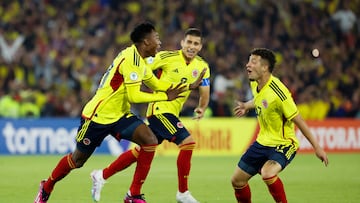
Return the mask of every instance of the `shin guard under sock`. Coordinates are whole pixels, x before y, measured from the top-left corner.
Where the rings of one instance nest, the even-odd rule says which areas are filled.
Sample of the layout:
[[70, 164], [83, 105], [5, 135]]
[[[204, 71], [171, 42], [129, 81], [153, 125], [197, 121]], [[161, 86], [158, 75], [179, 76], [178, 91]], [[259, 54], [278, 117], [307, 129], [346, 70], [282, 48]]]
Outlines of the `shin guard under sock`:
[[277, 203], [287, 203], [286, 195], [285, 192], [282, 181], [280, 179], [278, 176], [274, 176], [269, 178], [263, 179], [263, 180], [266, 184], [268, 187], [269, 191], [273, 197], [274, 199]]
[[150, 168], [155, 152], [157, 145], [147, 145], [145, 146], [141, 146], [137, 162], [137, 164], [133, 178], [133, 179], [132, 183], [130, 187], [130, 191], [131, 195], [140, 195], [141, 193], [141, 188], [149, 172]]
[[136, 147], [131, 150], [129, 150], [123, 153], [113, 162], [107, 167], [104, 169], [103, 170], [103, 177], [105, 180], [107, 179], [116, 173], [128, 167], [135, 162], [136, 162], [139, 155], [139, 149]]
[[180, 150], [177, 161], [178, 175], [178, 188], [179, 192], [186, 192], [188, 189], [188, 178], [190, 173], [191, 165], [191, 161], [193, 149], [195, 148], [195, 143], [193, 142], [191, 143], [184, 144], [180, 146], [179, 145]]
[[72, 153], [65, 155], [58, 163], [57, 165], [52, 172], [51, 175], [45, 183], [44, 186], [44, 190], [49, 194], [51, 193], [55, 184], [63, 178], [70, 173], [70, 171], [77, 167], [76, 166], [72, 159]]
[[235, 190], [235, 196], [237, 200], [238, 203], [251, 203], [251, 192], [250, 188], [248, 184], [247, 184], [241, 188], [237, 188], [233, 189]]

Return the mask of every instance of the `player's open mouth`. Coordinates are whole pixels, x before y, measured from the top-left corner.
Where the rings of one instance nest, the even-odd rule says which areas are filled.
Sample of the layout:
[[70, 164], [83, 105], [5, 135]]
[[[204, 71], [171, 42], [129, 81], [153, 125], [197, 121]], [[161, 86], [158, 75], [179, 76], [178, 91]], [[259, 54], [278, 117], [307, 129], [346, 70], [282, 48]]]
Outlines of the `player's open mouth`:
[[190, 54], [195, 54], [195, 51], [191, 50], [187, 50], [187, 53]]

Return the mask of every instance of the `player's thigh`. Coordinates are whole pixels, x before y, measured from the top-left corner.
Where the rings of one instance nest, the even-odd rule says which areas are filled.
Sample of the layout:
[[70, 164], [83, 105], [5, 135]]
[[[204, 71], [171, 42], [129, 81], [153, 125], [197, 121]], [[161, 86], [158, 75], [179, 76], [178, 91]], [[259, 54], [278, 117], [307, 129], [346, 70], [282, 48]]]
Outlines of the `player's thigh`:
[[154, 132], [160, 143], [164, 140], [168, 140], [169, 142], [173, 142], [178, 145], [184, 140], [190, 136], [190, 134], [181, 121], [175, 115], [166, 113], [167, 114], [163, 114], [153, 115], [148, 118], [149, 126], [153, 132]]
[[81, 121], [76, 137], [76, 150], [77, 150], [82, 153], [75, 153], [74, 156], [74, 161], [87, 159], [94, 151], [96, 147], [100, 146], [100, 145], [106, 136], [110, 134], [113, 124], [99, 124], [87, 119], [82, 118]]
[[291, 163], [296, 154], [296, 150], [297, 148], [292, 144], [288, 144], [290, 145], [280, 145], [275, 147], [274, 146], [270, 152], [269, 150], [269, 160], [273, 160], [280, 164], [282, 170], [289, 164]]
[[128, 115], [123, 116], [116, 124], [111, 134], [118, 140], [125, 139], [136, 143], [140, 145], [157, 144], [157, 140], [155, 135], [154, 134], [150, 129], [141, 119], [136, 116], [131, 114], [126, 114]]
[[262, 167], [268, 159], [268, 155], [269, 147], [266, 147], [261, 145], [255, 141], [246, 151], [242, 156], [239, 162], [238, 163], [238, 167], [240, 168], [247, 173], [253, 176], [254, 175], [258, 173], [260, 173], [260, 171]]
[[146, 124], [142, 123], [144, 124], [140, 124], [135, 130], [132, 137], [132, 141], [140, 145], [151, 145], [158, 144], [158, 141], [156, 137], [149, 127]]

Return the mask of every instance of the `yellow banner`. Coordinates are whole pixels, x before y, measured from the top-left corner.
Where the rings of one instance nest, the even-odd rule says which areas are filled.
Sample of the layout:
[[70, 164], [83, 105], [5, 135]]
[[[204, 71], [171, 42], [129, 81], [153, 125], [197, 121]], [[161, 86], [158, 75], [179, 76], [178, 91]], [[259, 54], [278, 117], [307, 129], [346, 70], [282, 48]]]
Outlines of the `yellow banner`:
[[[246, 118], [205, 118], [199, 121], [193, 120], [190, 118], [180, 118], [184, 125], [189, 131], [194, 138], [197, 144], [197, 146], [194, 151], [194, 155], [241, 155], [246, 149], [253, 139], [253, 136], [256, 129], [256, 119]], [[157, 147], [157, 155], [177, 155], [179, 150], [176, 144], [165, 141]]]

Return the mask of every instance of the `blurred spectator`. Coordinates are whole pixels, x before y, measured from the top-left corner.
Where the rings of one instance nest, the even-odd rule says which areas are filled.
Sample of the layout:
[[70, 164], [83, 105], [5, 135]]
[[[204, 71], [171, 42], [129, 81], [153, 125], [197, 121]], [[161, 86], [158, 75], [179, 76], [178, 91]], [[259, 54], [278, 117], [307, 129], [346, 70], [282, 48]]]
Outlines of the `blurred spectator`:
[[[247, 52], [255, 47], [266, 47], [276, 51], [278, 64], [273, 73], [282, 79], [288, 86], [296, 102], [300, 103], [301, 109], [309, 119], [323, 119], [327, 117], [359, 117], [359, 97], [358, 88], [360, 84], [359, 68], [360, 64], [360, 24], [359, 20], [360, 2], [345, 0], [315, 1], [301, 0], [295, 1], [277, 0], [261, 1], [257, 0], [191, 1], [167, 1], [125, 0], [119, 1], [90, 0], [84, 1], [72, 0], [64, 2], [59, 0], [47, 1], [15, 1], [0, 1], [0, 46], [1, 50], [0, 63], [0, 98], [4, 103], [13, 104], [13, 111], [0, 113], [18, 117], [22, 117], [15, 107], [20, 101], [16, 96], [20, 93], [10, 87], [16, 81], [22, 84], [24, 90], [31, 90], [32, 96], [25, 101], [35, 104], [40, 110], [40, 116], [78, 116], [85, 101], [94, 94], [103, 71], [108, 67], [111, 60], [121, 49], [129, 44], [129, 28], [143, 20], [148, 20], [154, 22], [161, 36], [163, 50], [179, 49], [177, 42], [182, 38], [182, 30], [191, 27], [197, 27], [203, 30], [205, 43], [200, 55], [208, 59], [212, 74], [212, 111], [208, 114], [219, 115], [228, 115], [234, 100], [247, 100], [252, 96], [248, 86], [247, 74], [243, 64], [248, 58]], [[192, 116], [194, 105], [190, 98], [182, 111], [182, 116]], [[135, 111], [143, 115], [145, 105], [137, 105]], [[314, 48], [319, 49], [319, 56], [315, 57], [311, 53]], [[225, 107], [223, 111], [214, 110], [215, 106]], [[305, 113], [307, 108], [319, 110]], [[252, 111], [248, 116], [255, 116]]]
[[15, 57], [18, 57], [18, 53], [24, 41], [24, 36], [23, 36], [19, 33], [12, 31], [6, 30], [2, 30], [4, 29], [0, 28], [0, 47], [1, 55], [5, 62], [8, 63], [13, 63], [11, 62], [15, 61]]
[[0, 99], [0, 117], [9, 118], [20, 118], [20, 104], [21, 100], [20, 93], [20, 85], [18, 81], [14, 80], [13, 80], [8, 83], [9, 87], [9, 91], [3, 96]]
[[345, 40], [349, 48], [355, 48], [355, 38], [353, 30], [354, 29], [357, 22], [357, 18], [355, 14], [350, 8], [350, 1], [346, 0], [342, 1], [340, 1], [340, 3], [339, 7], [335, 13], [331, 16], [335, 23], [334, 27], [336, 32], [337, 30], [337, 34], [338, 40]]

